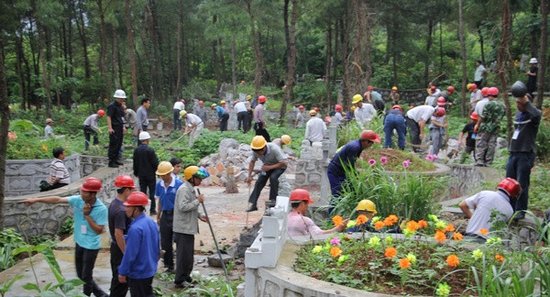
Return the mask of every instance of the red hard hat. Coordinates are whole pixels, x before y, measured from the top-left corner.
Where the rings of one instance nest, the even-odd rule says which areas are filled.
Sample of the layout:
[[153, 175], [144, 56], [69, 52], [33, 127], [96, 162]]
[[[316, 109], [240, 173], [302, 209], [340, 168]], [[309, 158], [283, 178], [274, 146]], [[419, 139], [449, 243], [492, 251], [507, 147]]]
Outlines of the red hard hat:
[[301, 104], [298, 108], [301, 110], [304, 110], [306, 108], [302, 105]]
[[262, 95], [258, 97], [258, 102], [261, 103], [265, 103], [267, 100], [268, 99], [264, 96]]
[[435, 110], [435, 115], [439, 117], [441, 117], [445, 115], [446, 113], [445, 108], [441, 107], [437, 107]]
[[369, 85], [367, 88], [368, 91], [372, 91], [374, 88], [374, 87]]
[[114, 186], [118, 188], [135, 188], [135, 186], [134, 181], [132, 177], [128, 175], [121, 175], [116, 177], [114, 182]]
[[125, 206], [144, 206], [148, 205], [149, 201], [149, 200], [148, 196], [144, 193], [140, 191], [135, 191], [130, 194], [124, 203]]
[[479, 117], [478, 113], [474, 111], [474, 112], [471, 113], [470, 117], [471, 119], [476, 121], [479, 120]]
[[371, 130], [363, 130], [360, 136], [360, 140], [368, 140], [376, 143], [380, 143], [381, 141], [381, 140], [378, 134]]
[[399, 109], [397, 110], [403, 111], [403, 108], [399, 105], [394, 105], [393, 104], [392, 109]]
[[497, 188], [507, 193], [509, 197], [514, 198], [516, 198], [520, 193], [522, 189], [521, 186], [518, 181], [512, 178], [508, 177], [504, 179], [498, 184]]
[[499, 92], [498, 88], [496, 87], [490, 87], [488, 91], [488, 96], [492, 96], [494, 97], [498, 96]]
[[484, 87], [481, 89], [481, 93], [483, 97], [489, 96], [488, 95], [489, 87]]
[[454, 86], [450, 85], [452, 86], [448, 86], [447, 89], [447, 91], [452, 94], [455, 90]]
[[94, 177], [90, 177], [85, 179], [83, 184], [82, 184], [80, 189], [83, 191], [90, 192], [99, 192], [102, 186], [102, 181], [99, 179]]
[[312, 203], [313, 203], [313, 201], [310, 197], [310, 193], [306, 190], [302, 189], [294, 189], [290, 194], [290, 201], [304, 201], [309, 204]]
[[340, 104], [336, 104], [335, 107], [335, 111], [340, 112], [344, 109], [343, 108]]
[[99, 117], [103, 117], [105, 115], [105, 111], [103, 109], [99, 109], [97, 112], [97, 113]]
[[446, 103], [446, 99], [442, 96], [440, 96], [439, 98], [438, 96], [437, 103]]

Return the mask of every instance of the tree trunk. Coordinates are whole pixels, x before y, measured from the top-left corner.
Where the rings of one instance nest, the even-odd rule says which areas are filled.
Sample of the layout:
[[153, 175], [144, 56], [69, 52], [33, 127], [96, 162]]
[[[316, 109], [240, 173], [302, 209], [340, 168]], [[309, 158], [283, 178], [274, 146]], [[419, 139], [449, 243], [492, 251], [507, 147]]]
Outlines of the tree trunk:
[[466, 116], [469, 111], [468, 109], [466, 95], [466, 85], [468, 80], [467, 73], [467, 56], [465, 40], [464, 31], [464, 17], [463, 12], [464, 14], [463, 0], [458, 0], [459, 10], [459, 39], [461, 50], [461, 54], [462, 62], [461, 60], [462, 76], [461, 101], [461, 112], [463, 116]]
[[[536, 26], [531, 26], [530, 29], [529, 35], [529, 39], [530, 51], [531, 57], [537, 57], [539, 46], [538, 41], [541, 36], [539, 35], [540, 31], [536, 30]], [[541, 6], [543, 1], [545, 0], [531, 0], [530, 2], [531, 8], [530, 10], [532, 18], [534, 19], [537, 17], [537, 13], [539, 6], [539, 1]], [[542, 22], [545, 19], [541, 19]]]
[[289, 44], [287, 46], [288, 51], [287, 66], [286, 84], [284, 97], [281, 105], [280, 114], [280, 124], [283, 125], [285, 121], [286, 109], [287, 104], [293, 97], [293, 89], [295, 84], [296, 68], [296, 26], [298, 15], [298, 0], [291, 0], [292, 7], [290, 20], [290, 24], [288, 28], [288, 40]]
[[236, 65], [237, 56], [236, 51], [236, 35], [233, 31], [232, 33], [231, 42], [231, 65], [232, 85], [233, 92], [236, 96], [237, 94], [237, 75], [236, 70], [237, 72]]
[[331, 81], [331, 77], [332, 77], [331, 73], [333, 60], [332, 49], [332, 37], [333, 35], [332, 24], [329, 24], [326, 31], [325, 40], [326, 38], [325, 45], [325, 58], [326, 56], [325, 65], [325, 75], [324, 80], [326, 93], [326, 97], [325, 101], [330, 108], [332, 102], [331, 101], [332, 96]]
[[178, 18], [176, 30], [176, 70], [177, 73], [176, 78], [176, 84], [175, 88], [177, 96], [181, 96], [180, 95], [182, 84], [182, 61], [181, 57], [182, 53], [183, 37], [183, 9], [184, 5], [183, 0], [180, 0], [178, 6]]
[[101, 79], [105, 84], [102, 88], [102, 94], [100, 94], [101, 98], [107, 97], [109, 93], [113, 91], [112, 80], [113, 82], [113, 76], [108, 79], [106, 66], [107, 44], [106, 32], [105, 15], [105, 10], [103, 6], [103, 0], [96, 0], [98, 8], [100, 22], [99, 25], [99, 51], [98, 66]]
[[88, 79], [91, 77], [91, 69], [88, 55], [87, 46], [87, 41], [84, 22], [84, 17], [83, 8], [81, 7], [75, 7], [78, 11], [78, 15], [76, 18], [76, 22], [79, 32], [79, 36], [82, 44], [83, 58], [84, 62], [85, 78]]
[[545, 86], [545, 75], [548, 58], [547, 52], [548, 34], [548, 21], [547, 23], [548, 16], [549, 4], [549, 0], [541, 0], [540, 8], [541, 12], [540, 44], [539, 67], [537, 77], [537, 97], [536, 104], [537, 108], [542, 109], [543, 103], [544, 94]]
[[[43, 26], [40, 19], [35, 15], [36, 22], [36, 26], [38, 33], [38, 41], [39, 59], [41, 74], [42, 88], [44, 89], [44, 93], [46, 104], [46, 115], [51, 118], [51, 97], [50, 86], [49, 73], [47, 65], [46, 41], [47, 35], [47, 27]], [[36, 4], [33, 0], [33, 10], [35, 14], [37, 12], [36, 8]]]
[[137, 69], [136, 52], [135, 47], [134, 34], [134, 30], [132, 25], [131, 4], [131, 0], [125, 0], [125, 21], [127, 30], [128, 46], [128, 53], [130, 62], [130, 66], [132, 89], [132, 98], [134, 107], [138, 107], [138, 96]]
[[349, 84], [354, 92], [361, 93], [366, 90], [370, 80], [371, 72], [372, 74], [370, 59], [370, 27], [368, 21], [368, 9], [366, 1], [360, 0], [351, 0], [352, 10], [353, 30], [349, 31], [353, 34], [349, 59], [347, 63], [350, 74], [348, 78], [351, 80]]
[[247, 0], [246, 5], [247, 11], [249, 15], [251, 23], [251, 34], [254, 51], [256, 61], [255, 66], [255, 76], [254, 80], [255, 94], [256, 96], [260, 95], [260, 89], [262, 84], [262, 80], [264, 68], [264, 60], [260, 45], [260, 37], [256, 22], [255, 14], [252, 10], [252, 0]]
[[483, 65], [486, 65], [485, 60], [484, 42], [484, 39], [481, 27], [481, 24], [479, 24], [477, 28], [478, 36], [479, 36], [480, 50], [481, 57], [480, 58], [482, 62]]
[[25, 54], [23, 48], [23, 36], [21, 31], [15, 36], [16, 59], [17, 57], [16, 69], [20, 86], [19, 89], [19, 94], [22, 100], [21, 106], [25, 110], [29, 101], [27, 95], [28, 94], [26, 81], [25, 80], [25, 71], [23, 68], [23, 66], [26, 62]]
[[4, 216], [3, 212], [4, 208], [5, 188], [5, 175], [7, 147], [9, 123], [9, 116], [10, 116], [8, 95], [7, 92], [7, 85], [5, 77], [4, 60], [4, 45], [3, 34], [0, 34], [0, 230], [3, 230]]
[[440, 60], [440, 64], [439, 71], [441, 74], [444, 70], [443, 65], [443, 45], [442, 28], [442, 21], [440, 21], [439, 24], [439, 42]]
[[346, 0], [344, 9], [345, 13], [341, 20], [340, 33], [342, 61], [341, 62], [343, 66], [342, 89], [342, 93], [347, 103], [355, 90], [353, 90], [351, 85], [350, 78], [350, 72], [349, 68], [351, 67], [349, 61], [350, 50], [349, 43], [350, 34], [348, 30], [351, 26], [349, 19], [351, 12], [351, 5]]
[[[220, 73], [221, 69], [220, 64], [218, 58], [218, 44], [217, 39], [215, 39], [211, 41], [212, 52], [211, 55], [211, 61], [212, 69], [214, 73], [214, 76], [216, 80], [216, 90], [219, 91], [221, 86], [223, 82], [221, 78], [221, 74]], [[212, 17], [212, 25], [215, 26], [217, 22], [217, 18], [218, 18], [216, 14], [215, 13]], [[220, 91], [220, 96], [222, 95]]]
[[424, 70], [424, 79], [426, 84], [430, 81], [429, 76], [429, 66], [431, 59], [431, 49], [433, 41], [432, 34], [433, 36], [433, 30], [434, 24], [432, 19], [430, 18], [428, 21], [428, 33], [426, 41], [425, 65]]
[[512, 125], [512, 110], [507, 90], [508, 69], [510, 69], [511, 56], [509, 50], [511, 38], [511, 17], [509, 0], [502, 0], [503, 5], [502, 12], [502, 18], [501, 27], [502, 29], [500, 43], [497, 53], [497, 74], [500, 80], [503, 99], [506, 106], [507, 128], [508, 141], [510, 141], [513, 126]]

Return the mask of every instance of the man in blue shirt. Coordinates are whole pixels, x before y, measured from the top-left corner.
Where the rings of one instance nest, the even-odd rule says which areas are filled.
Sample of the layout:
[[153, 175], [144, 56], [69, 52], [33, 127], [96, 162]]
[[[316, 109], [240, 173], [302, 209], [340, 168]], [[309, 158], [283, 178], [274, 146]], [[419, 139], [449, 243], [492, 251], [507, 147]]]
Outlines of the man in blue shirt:
[[89, 296], [93, 293], [97, 297], [109, 296], [93, 281], [93, 271], [98, 253], [100, 249], [100, 234], [104, 232], [105, 225], [107, 224], [107, 209], [103, 202], [96, 197], [97, 193], [101, 189], [102, 183], [98, 178], [90, 177], [85, 180], [80, 189], [80, 195], [76, 195], [69, 197], [52, 196], [39, 198], [29, 198], [21, 202], [29, 205], [38, 202], [54, 204], [61, 203], [67, 203], [72, 207], [74, 216], [73, 231], [76, 245], [75, 250], [75, 263], [77, 275], [84, 282], [83, 291], [85, 295]]
[[161, 247], [164, 252], [163, 260], [167, 272], [172, 272], [174, 268], [173, 241], [173, 217], [176, 192], [182, 184], [181, 179], [175, 179], [172, 174], [174, 168], [170, 162], [162, 161], [158, 166], [156, 173], [160, 179], [156, 185], [155, 196], [158, 200], [158, 210], [157, 223], [159, 224], [161, 240]]
[[215, 109], [218, 116], [218, 120], [220, 124], [220, 131], [226, 131], [229, 117], [229, 113], [227, 111], [225, 107], [227, 103], [223, 100], [219, 104], [221, 105], [212, 104], [210, 108]]
[[134, 220], [129, 228], [126, 241], [127, 245], [121, 264], [118, 269], [119, 273], [118, 279], [120, 283], [128, 283], [131, 296], [148, 297], [154, 297], [152, 285], [154, 275], [156, 274], [160, 252], [159, 245], [159, 232], [155, 223], [151, 218], [145, 215], [145, 207], [149, 201], [147, 195], [142, 192], [136, 191], [129, 195], [128, 199], [123, 203], [126, 207], [126, 215]]
[[361, 154], [363, 150], [371, 147], [373, 143], [380, 143], [381, 141], [379, 136], [373, 130], [365, 130], [361, 132], [360, 139], [350, 141], [338, 151], [330, 162], [327, 171], [328, 178], [330, 183], [332, 196], [331, 205], [335, 205], [338, 198], [339, 198], [342, 184], [346, 178], [345, 172], [344, 168], [354, 168], [356, 160]]

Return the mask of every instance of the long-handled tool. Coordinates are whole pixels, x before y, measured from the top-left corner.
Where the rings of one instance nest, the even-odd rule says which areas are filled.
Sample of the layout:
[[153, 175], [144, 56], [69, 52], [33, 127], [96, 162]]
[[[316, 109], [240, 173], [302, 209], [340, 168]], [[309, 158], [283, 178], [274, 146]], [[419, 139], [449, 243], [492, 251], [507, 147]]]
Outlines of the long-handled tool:
[[[246, 218], [245, 229], [248, 229], [249, 216], [249, 212], [246, 212]], [[248, 197], [250, 197], [251, 187], [251, 182], [249, 182], [247, 183], [248, 189]]]
[[[211, 224], [208, 216], [207, 211], [203, 202], [201, 202], [202, 207], [207, 220], [206, 220], [209, 226], [215, 245], [222, 267], [223, 268], [225, 277], [228, 282], [230, 282], [227, 270], [224, 261], [215, 236], [214, 231]], [[197, 191], [198, 195], [201, 195], [200, 191], [198, 188]]]

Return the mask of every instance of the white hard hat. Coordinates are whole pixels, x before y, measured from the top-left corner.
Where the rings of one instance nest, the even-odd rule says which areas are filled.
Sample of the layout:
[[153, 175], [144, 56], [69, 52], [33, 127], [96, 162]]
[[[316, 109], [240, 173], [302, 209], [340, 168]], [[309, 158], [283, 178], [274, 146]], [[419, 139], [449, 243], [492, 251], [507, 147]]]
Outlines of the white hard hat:
[[117, 89], [114, 94], [113, 97], [116, 98], [120, 98], [125, 99], [127, 98], [126, 94], [123, 90], [119, 89]]
[[532, 64], [537, 64], [538, 63], [537, 59], [533, 57], [533, 58], [530, 59], [529, 63]]
[[147, 140], [151, 138], [150, 134], [147, 132], [143, 131], [139, 133], [139, 139], [140, 141], [145, 140]]

